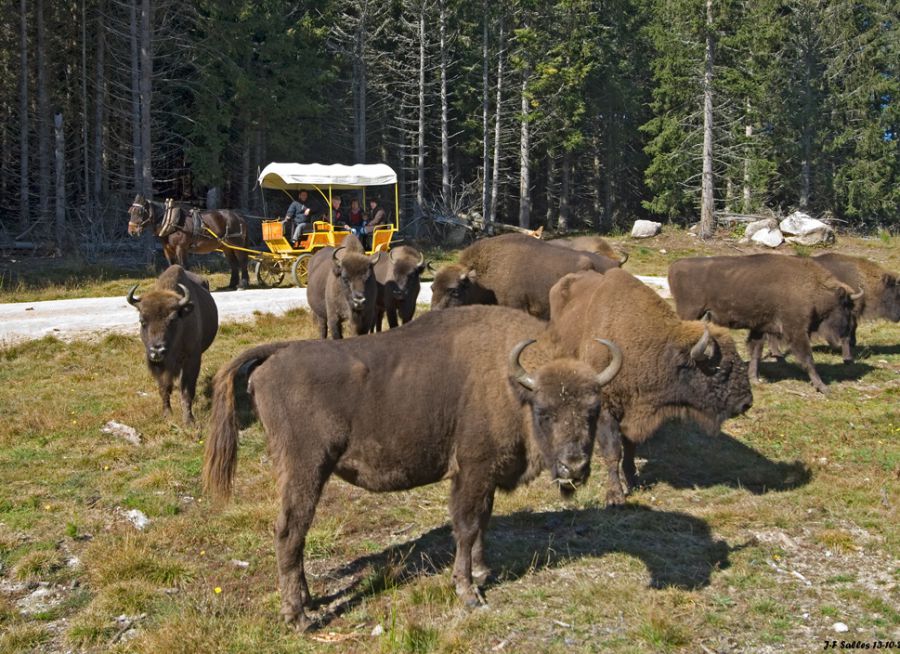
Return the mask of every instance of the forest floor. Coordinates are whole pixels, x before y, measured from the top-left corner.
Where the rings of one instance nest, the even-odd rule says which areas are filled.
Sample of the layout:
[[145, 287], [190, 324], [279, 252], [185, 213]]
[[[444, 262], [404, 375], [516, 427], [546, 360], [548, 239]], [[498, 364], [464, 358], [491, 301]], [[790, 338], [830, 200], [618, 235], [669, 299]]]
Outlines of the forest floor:
[[[242, 432], [234, 501], [225, 506], [211, 506], [200, 490], [199, 474], [208, 417], [208, 396], [197, 398], [197, 429], [161, 419], [156, 387], [146, 370], [139, 339], [114, 333], [99, 340], [65, 343], [52, 337], [0, 348], [0, 601], [0, 652], [653, 652], [790, 652], [823, 649], [827, 643], [900, 641], [900, 325], [879, 322], [862, 325], [857, 363], [848, 365], [820, 346], [815, 351], [817, 366], [830, 391], [828, 397], [815, 393], [795, 363], [764, 362], [752, 409], [711, 438], [686, 425], [669, 425], [638, 450], [641, 485], [622, 510], [604, 510], [604, 476], [598, 474], [569, 501], [562, 501], [542, 479], [509, 495], [498, 495], [485, 543], [494, 574], [485, 590], [489, 606], [469, 612], [457, 603], [449, 575], [453, 549], [447, 517], [447, 483], [392, 494], [372, 494], [335, 479], [326, 487], [306, 548], [318, 630], [298, 635], [279, 622], [272, 532], [277, 500], [262, 429], [253, 421]], [[260, 313], [250, 322], [223, 325], [202, 366], [207, 379], [225, 362], [251, 345], [284, 337], [309, 338], [316, 332], [307, 311], [292, 310], [281, 316]], [[20, 273], [15, 285], [0, 290], [1, 302], [122, 294], [122, 288], [152, 280], [135, 272], [81, 277], [76, 269], [48, 284]], [[659, 276], [677, 256], [734, 251], [734, 243], [703, 244], [680, 230], [641, 243], [616, 238], [631, 254], [626, 270]], [[897, 239], [843, 239], [838, 246], [900, 270]], [[141, 435], [133, 442], [103, 430], [111, 420], [131, 426]]]

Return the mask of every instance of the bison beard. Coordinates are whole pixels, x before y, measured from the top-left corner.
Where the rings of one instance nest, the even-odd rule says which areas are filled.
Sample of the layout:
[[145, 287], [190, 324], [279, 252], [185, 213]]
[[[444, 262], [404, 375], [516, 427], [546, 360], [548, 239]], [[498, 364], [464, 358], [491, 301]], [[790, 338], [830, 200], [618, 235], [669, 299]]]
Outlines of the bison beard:
[[469, 606], [484, 602], [476, 585], [488, 577], [483, 540], [496, 489], [510, 491], [549, 468], [561, 491], [567, 494], [587, 479], [602, 387], [618, 373], [622, 356], [616, 345], [606, 342], [613, 359], [599, 375], [588, 364], [566, 359], [551, 360], [528, 374], [518, 362], [523, 349], [544, 329], [544, 324], [518, 311], [493, 307], [472, 307], [428, 314], [402, 327], [362, 339], [287, 342], [264, 345], [244, 353], [219, 371], [214, 381], [212, 428], [205, 452], [204, 485], [214, 496], [229, 496], [236, 464], [238, 429], [234, 399], [235, 379], [241, 369], [249, 368], [248, 388], [267, 437], [282, 504], [274, 532], [284, 619], [303, 629], [311, 624], [304, 610], [310, 598], [303, 562], [304, 542], [324, 484], [333, 473], [360, 487], [376, 492], [402, 490], [451, 478], [450, 511], [457, 550], [452, 575], [458, 596]]
[[186, 424], [193, 424], [192, 404], [200, 369], [201, 356], [214, 340], [218, 326], [217, 308], [205, 280], [176, 264], [171, 266], [159, 277], [154, 288], [141, 296], [135, 296], [137, 285], [132, 287], [126, 297], [127, 301], [139, 311], [142, 341], [145, 347], [148, 369], [157, 381], [165, 417], [171, 413], [170, 398], [175, 380], [180, 376], [183, 418]]
[[619, 269], [600, 274], [589, 272], [566, 275], [551, 291], [551, 321], [547, 332], [558, 356], [573, 356], [595, 367], [603, 365], [606, 356], [591, 342], [595, 335], [607, 335], [622, 348], [625, 365], [617, 378], [602, 390], [602, 410], [598, 431], [598, 447], [608, 475], [607, 505], [617, 505], [625, 502], [619, 473], [620, 459], [628, 491], [636, 484], [635, 446], [648, 438], [667, 420], [677, 419], [695, 422], [708, 431], [716, 434], [725, 419], [739, 415], [750, 408], [752, 399], [746, 364], [738, 356], [734, 342], [725, 330], [696, 321], [681, 321], [672, 310], [655, 292], [628, 273]]

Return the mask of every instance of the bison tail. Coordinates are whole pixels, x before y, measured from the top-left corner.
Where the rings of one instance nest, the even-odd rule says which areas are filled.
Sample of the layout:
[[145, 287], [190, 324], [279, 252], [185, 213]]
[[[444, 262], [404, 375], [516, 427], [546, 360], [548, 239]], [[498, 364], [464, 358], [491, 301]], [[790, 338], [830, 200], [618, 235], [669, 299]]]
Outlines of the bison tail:
[[242, 370], [247, 370], [260, 364], [279, 350], [287, 346], [290, 342], [277, 342], [256, 347], [242, 354], [218, 371], [213, 381], [213, 392], [211, 422], [211, 430], [206, 442], [202, 478], [204, 491], [215, 498], [225, 500], [230, 498], [236, 466], [239, 426], [237, 416], [235, 397], [235, 381]]

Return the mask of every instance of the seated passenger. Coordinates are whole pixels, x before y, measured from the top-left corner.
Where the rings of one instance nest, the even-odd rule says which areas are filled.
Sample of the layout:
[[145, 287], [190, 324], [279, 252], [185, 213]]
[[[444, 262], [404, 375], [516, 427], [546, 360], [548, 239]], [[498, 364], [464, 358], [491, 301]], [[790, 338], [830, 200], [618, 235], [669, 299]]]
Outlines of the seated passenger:
[[311, 226], [311, 222], [309, 219], [312, 209], [308, 197], [308, 191], [304, 189], [299, 191], [297, 200], [293, 201], [289, 207], [285, 217], [282, 222], [284, 228], [283, 233], [286, 237], [290, 233], [290, 238], [296, 248], [303, 232], [308, 231]]
[[341, 209], [342, 199], [338, 194], [332, 197], [331, 215], [330, 218], [332, 225], [336, 228], [346, 228], [347, 226], [345, 211]]
[[380, 198], [376, 195], [371, 195], [368, 199], [369, 209], [366, 220], [364, 223], [363, 245], [367, 251], [371, 245], [371, 235], [377, 227], [387, 225], [387, 214], [384, 208], [380, 204]]
[[350, 208], [347, 218], [347, 223], [352, 233], [358, 236], [361, 236], [364, 227], [365, 217], [358, 199], [354, 197], [351, 199]]

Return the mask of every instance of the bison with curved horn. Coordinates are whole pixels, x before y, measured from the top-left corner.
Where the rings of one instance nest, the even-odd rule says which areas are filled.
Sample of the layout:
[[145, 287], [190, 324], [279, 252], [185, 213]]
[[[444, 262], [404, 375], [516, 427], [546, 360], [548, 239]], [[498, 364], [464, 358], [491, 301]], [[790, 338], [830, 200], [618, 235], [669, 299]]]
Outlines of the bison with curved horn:
[[205, 280], [175, 264], [162, 273], [151, 290], [140, 296], [134, 294], [139, 285], [133, 285], [125, 299], [139, 311], [141, 339], [145, 347], [147, 367], [157, 382], [165, 417], [171, 414], [170, 397], [176, 380], [180, 377], [183, 419], [186, 424], [193, 424], [192, 406], [199, 374], [202, 354], [213, 343], [218, 327], [217, 308]]
[[[498, 307], [467, 307], [444, 312], [431, 312], [407, 325], [362, 339], [297, 341], [263, 344], [240, 355], [218, 372], [214, 380], [211, 432], [206, 445], [203, 476], [206, 491], [223, 498], [231, 493], [237, 458], [238, 426], [235, 403], [236, 379], [241, 371], [248, 371], [247, 388], [267, 437], [281, 504], [274, 530], [282, 613], [286, 622], [305, 630], [311, 623], [304, 610], [311, 598], [304, 570], [304, 544], [323, 486], [333, 473], [353, 485], [377, 492], [402, 490], [451, 479], [450, 512], [456, 548], [452, 577], [458, 595], [467, 606], [484, 602], [478, 587], [490, 574], [484, 559], [484, 532], [490, 518], [495, 490], [511, 491], [548, 469], [563, 495], [570, 495], [588, 476], [602, 389], [616, 376], [623, 361], [618, 346], [604, 340], [612, 359], [601, 371], [574, 359], [543, 359], [530, 373], [518, 362], [523, 351], [543, 330], [546, 324], [515, 310]], [[540, 344], [533, 356], [546, 355]]]
[[424, 254], [412, 247], [404, 245], [391, 249], [387, 257], [383, 257], [376, 263], [374, 270], [377, 283], [376, 316], [374, 326], [376, 332], [381, 331], [383, 318], [386, 314], [389, 327], [394, 329], [400, 322], [404, 324], [413, 319], [416, 309], [416, 303], [421, 287], [420, 276], [427, 266]]

